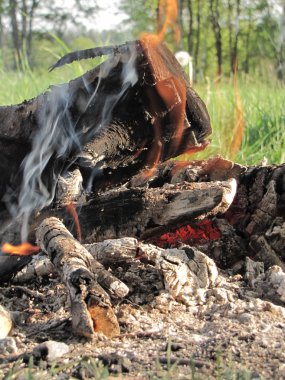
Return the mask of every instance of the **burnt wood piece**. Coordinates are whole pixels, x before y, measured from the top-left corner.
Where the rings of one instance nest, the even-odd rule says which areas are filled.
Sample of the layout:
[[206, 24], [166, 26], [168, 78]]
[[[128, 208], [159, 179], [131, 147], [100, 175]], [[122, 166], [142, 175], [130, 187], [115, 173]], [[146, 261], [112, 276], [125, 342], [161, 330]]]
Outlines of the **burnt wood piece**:
[[[1, 199], [9, 186], [17, 203], [17, 190], [21, 183], [23, 174], [21, 164], [28, 154], [40, 141], [42, 147], [48, 142], [46, 137], [52, 135], [49, 144], [49, 155], [42, 176], [42, 180], [52, 194], [55, 187], [58, 175], [72, 164], [79, 167], [83, 172], [85, 186], [91, 178], [97, 180], [93, 189], [97, 191], [101, 186], [122, 181], [146, 165], [150, 165], [157, 160], [157, 150], [160, 146], [160, 161], [177, 155], [192, 149], [200, 149], [205, 145], [211, 130], [209, 117], [205, 106], [194, 90], [190, 87], [181, 67], [164, 44], [157, 46], [154, 59], [153, 49], [149, 49], [147, 45], [134, 41], [115, 48], [116, 54], [112, 54], [106, 61], [82, 76], [63, 85], [53, 86], [49, 91], [19, 105], [0, 107], [0, 169], [2, 174], [0, 182], [0, 193]], [[183, 111], [184, 115], [183, 129], [180, 141], [174, 119], [181, 110], [182, 92], [177, 77], [185, 89], [187, 101]], [[171, 99], [170, 103], [165, 102], [161, 96], [161, 89], [167, 90]], [[114, 48], [98, 48], [103, 54], [107, 53]], [[13, 199], [11, 193], [9, 200]]]
[[99, 262], [92, 258], [89, 252], [76, 240], [72, 236], [62, 223], [56, 218], [48, 218], [43, 221], [37, 230], [37, 241], [40, 246], [49, 256], [52, 262], [60, 274], [62, 279], [68, 290], [71, 302], [71, 306], [72, 324], [74, 333], [88, 338], [92, 337], [95, 331], [100, 331], [109, 336], [119, 335], [119, 328], [117, 320], [111, 307], [110, 298], [96, 280], [103, 279], [103, 285], [109, 284], [109, 289], [116, 291], [120, 287], [120, 296], [127, 295], [128, 289], [120, 280], [114, 278]]
[[[233, 200], [236, 190], [236, 183], [233, 178], [226, 181], [222, 181], [203, 183], [185, 183], [172, 185], [162, 188], [129, 188], [122, 187], [107, 191], [97, 196], [90, 202], [77, 208], [82, 233], [83, 241], [101, 241], [107, 239], [127, 236], [145, 239], [156, 236], [170, 229], [184, 225], [191, 221], [200, 220], [218, 214], [224, 214]], [[68, 228], [73, 228], [74, 220], [62, 209], [48, 210], [41, 214], [32, 227], [33, 230], [41, 219], [51, 213], [63, 219]]]
[[245, 257], [249, 255], [256, 260], [264, 262], [266, 268], [277, 264], [284, 269], [285, 253], [285, 165], [251, 166], [242, 166], [220, 157], [214, 157], [207, 160], [186, 163], [166, 162], [161, 164], [150, 180], [136, 174], [131, 181], [132, 186], [162, 186], [166, 183], [193, 182], [223, 181], [229, 178], [234, 178], [237, 182], [237, 191], [233, 202], [225, 213], [214, 218], [215, 224], [221, 232], [221, 238], [217, 241], [204, 243], [208, 246], [201, 248], [215, 259], [216, 263], [223, 268], [233, 267], [240, 271], [244, 264]]

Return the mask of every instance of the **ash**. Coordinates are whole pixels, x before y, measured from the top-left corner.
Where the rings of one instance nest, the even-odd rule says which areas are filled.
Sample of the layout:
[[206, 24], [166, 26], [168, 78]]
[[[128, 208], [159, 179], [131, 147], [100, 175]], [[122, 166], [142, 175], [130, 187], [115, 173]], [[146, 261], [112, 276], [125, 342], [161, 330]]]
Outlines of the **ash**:
[[[170, 379], [190, 379], [194, 371], [203, 379], [216, 378], [217, 371], [223, 375], [235, 371], [236, 375], [254, 379], [284, 378], [285, 374], [285, 313], [285, 275], [281, 268], [274, 266], [264, 272], [263, 266], [247, 258], [244, 264], [244, 275], [234, 275], [229, 271], [219, 271], [213, 261], [201, 252], [188, 246], [166, 250], [125, 238], [104, 242], [109, 248], [112, 243], [132, 250], [139, 245], [139, 255], [135, 258], [125, 249], [109, 270], [129, 286], [130, 292], [124, 299], [112, 301], [121, 330], [120, 335], [112, 339], [107, 338], [101, 334], [95, 334], [93, 340], [79, 339], [72, 334], [68, 299], [65, 288], [51, 267], [39, 277], [27, 276], [28, 268], [17, 276], [9, 286], [0, 289], [0, 303], [12, 312], [14, 327], [8, 337], [0, 342], [0, 371], [3, 376], [13, 369], [13, 379], [25, 378], [29, 361], [33, 357], [35, 375], [44, 368], [46, 378], [59, 379], [81, 379], [94, 378], [91, 364], [100, 360], [108, 369], [109, 373], [124, 373], [126, 378], [146, 379], [150, 376], [162, 376], [165, 370]], [[56, 357], [39, 354], [42, 342], [51, 347], [57, 342], [65, 342], [63, 353]], [[39, 267], [44, 265], [45, 258], [39, 256], [32, 265]], [[48, 368], [52, 365], [59, 369], [57, 375], [51, 375]], [[94, 245], [88, 245], [89, 252], [94, 251]], [[108, 266], [108, 256], [104, 262]]]

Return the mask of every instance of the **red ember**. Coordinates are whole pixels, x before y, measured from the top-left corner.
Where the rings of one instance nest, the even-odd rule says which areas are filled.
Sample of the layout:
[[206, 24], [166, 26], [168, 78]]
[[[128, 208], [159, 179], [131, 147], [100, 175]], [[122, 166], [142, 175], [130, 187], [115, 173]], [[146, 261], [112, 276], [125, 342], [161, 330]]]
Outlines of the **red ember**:
[[170, 246], [175, 246], [179, 245], [179, 243], [200, 244], [208, 240], [218, 240], [221, 234], [218, 228], [214, 226], [211, 220], [202, 220], [204, 221], [198, 222], [194, 225], [190, 226], [190, 225], [185, 226], [178, 229], [174, 232], [165, 233], [156, 241], [157, 245], [163, 248]]

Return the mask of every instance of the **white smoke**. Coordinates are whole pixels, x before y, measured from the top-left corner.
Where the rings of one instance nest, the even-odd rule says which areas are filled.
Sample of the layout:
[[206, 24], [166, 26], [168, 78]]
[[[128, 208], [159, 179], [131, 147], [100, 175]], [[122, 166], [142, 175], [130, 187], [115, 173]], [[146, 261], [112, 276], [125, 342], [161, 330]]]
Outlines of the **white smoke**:
[[[55, 87], [47, 94], [47, 102], [42, 107], [38, 122], [40, 127], [33, 137], [31, 151], [26, 157], [22, 164], [23, 172], [23, 178], [16, 209], [13, 212], [14, 217], [21, 220], [22, 224], [21, 235], [22, 241], [26, 241], [28, 234], [28, 225], [31, 214], [36, 211], [39, 211], [50, 204], [54, 197], [57, 180], [52, 168], [47, 168], [52, 159], [65, 161], [74, 147], [80, 148], [80, 140], [83, 135], [87, 133], [95, 134], [107, 125], [111, 121], [114, 108], [123, 97], [131, 86], [136, 84], [138, 77], [135, 63], [137, 54], [134, 46], [129, 55], [126, 55], [121, 76], [121, 88], [115, 93], [106, 96], [101, 112], [101, 116], [96, 126], [92, 125], [92, 131], [79, 128], [80, 119], [94, 100], [96, 108], [96, 100], [102, 79], [107, 77], [112, 69], [118, 64], [119, 57], [112, 57], [102, 64], [100, 69], [98, 82], [87, 103], [83, 108], [80, 116], [77, 120], [73, 120], [70, 110], [71, 101], [69, 88], [68, 84]], [[51, 180], [52, 184], [51, 188], [46, 187], [47, 174], [54, 176]], [[86, 90], [90, 93], [90, 86], [86, 85]]]

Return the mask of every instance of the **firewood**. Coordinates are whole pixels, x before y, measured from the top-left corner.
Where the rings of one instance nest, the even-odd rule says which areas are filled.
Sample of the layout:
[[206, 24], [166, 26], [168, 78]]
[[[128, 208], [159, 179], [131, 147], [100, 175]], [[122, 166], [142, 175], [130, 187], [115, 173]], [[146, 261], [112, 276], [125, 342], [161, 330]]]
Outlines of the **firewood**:
[[120, 281], [112, 276], [101, 264], [94, 260], [87, 250], [77, 241], [73, 237], [60, 221], [55, 218], [50, 218], [44, 220], [38, 228], [37, 233], [37, 237], [38, 243], [44, 251], [48, 253], [51, 260], [61, 275], [61, 277], [68, 289], [71, 302], [71, 306], [72, 324], [74, 333], [89, 338], [94, 334], [94, 331], [100, 331], [109, 336], [114, 336], [119, 334], [119, 326], [111, 305], [109, 296], [105, 291], [96, 281], [101, 280], [113, 293], [121, 297], [125, 295], [128, 290], [126, 286]]
[[[136, 294], [138, 291], [140, 278], [137, 274], [143, 270], [143, 265], [139, 262], [148, 263], [158, 270], [163, 276], [163, 285], [168, 291], [173, 298], [186, 304], [190, 304], [192, 298], [197, 296], [198, 289], [204, 288], [205, 289], [213, 287], [217, 283], [218, 273], [217, 268], [214, 262], [204, 254], [198, 250], [185, 245], [179, 248], [169, 249], [162, 249], [150, 244], [139, 243], [136, 239], [128, 238], [121, 239], [111, 239], [103, 242], [85, 245], [94, 258], [98, 259], [104, 266], [108, 266], [116, 272], [116, 268], [121, 267], [126, 267], [125, 271], [121, 274], [121, 278], [128, 284], [130, 288], [136, 289]], [[161, 288], [159, 284], [160, 280], [159, 277], [152, 281], [152, 287]], [[143, 299], [148, 295], [144, 295]]]
[[[166, 186], [162, 188], [127, 188], [123, 187], [108, 191], [101, 194], [96, 197], [86, 205], [78, 206], [78, 213], [84, 239], [96, 241], [100, 241], [111, 238], [118, 238], [126, 236], [145, 239], [155, 235], [156, 236], [174, 227], [176, 228], [191, 221], [223, 213], [228, 209], [234, 198], [236, 190], [236, 183], [234, 179], [230, 179], [226, 181], [204, 183], [188, 183]], [[72, 221], [64, 212], [59, 210], [54, 210], [55, 215], [60, 215], [69, 226]], [[44, 217], [44, 213], [39, 217]]]
[[[178, 249], [163, 249], [150, 244], [144, 244], [133, 238], [123, 238], [121, 239], [110, 239], [102, 242], [84, 245], [85, 247], [95, 260], [100, 262], [104, 267], [109, 268], [129, 287], [131, 293], [140, 294], [140, 302], [144, 302], [151, 294], [154, 288], [161, 290], [166, 289], [172, 297], [178, 301], [189, 304], [192, 298], [196, 296], [199, 290], [214, 287], [217, 281], [218, 273], [217, 268], [213, 261], [200, 251], [187, 246], [182, 246]], [[104, 321], [106, 319], [100, 317], [102, 312], [100, 307], [87, 308], [89, 312], [97, 313], [97, 320]], [[151, 281], [151, 286], [149, 289], [142, 283]], [[47, 265], [45, 265], [46, 275], [50, 274]], [[17, 275], [16, 280], [18, 280], [25, 277]]]
[[13, 280], [14, 283], [24, 283], [32, 281], [37, 278], [40, 278], [51, 275], [56, 275], [57, 273], [56, 269], [48, 257], [36, 255], [32, 259], [21, 271], [17, 273]]

